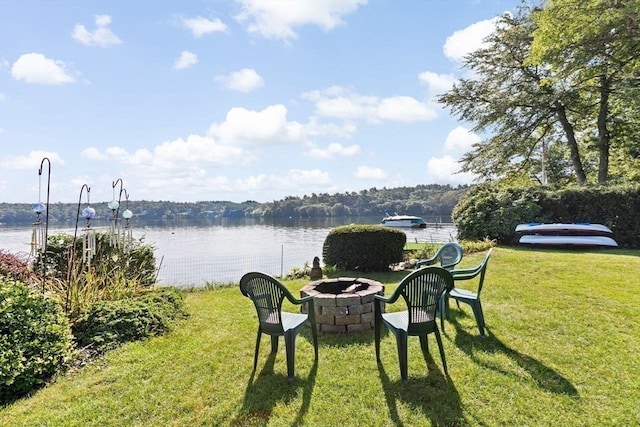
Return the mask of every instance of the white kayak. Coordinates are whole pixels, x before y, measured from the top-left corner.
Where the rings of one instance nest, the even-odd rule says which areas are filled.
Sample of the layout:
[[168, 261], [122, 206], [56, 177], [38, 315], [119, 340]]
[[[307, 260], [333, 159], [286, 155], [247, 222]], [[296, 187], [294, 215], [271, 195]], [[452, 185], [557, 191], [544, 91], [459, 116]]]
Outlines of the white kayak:
[[572, 235], [522, 235], [519, 240], [519, 243], [523, 244], [542, 245], [567, 246], [595, 246], [618, 247], [617, 243], [613, 238], [605, 236]]
[[603, 224], [579, 223], [553, 223], [547, 224], [537, 223], [517, 224], [515, 231], [520, 234], [535, 234], [556, 235], [560, 234], [583, 235], [611, 235], [613, 231]]

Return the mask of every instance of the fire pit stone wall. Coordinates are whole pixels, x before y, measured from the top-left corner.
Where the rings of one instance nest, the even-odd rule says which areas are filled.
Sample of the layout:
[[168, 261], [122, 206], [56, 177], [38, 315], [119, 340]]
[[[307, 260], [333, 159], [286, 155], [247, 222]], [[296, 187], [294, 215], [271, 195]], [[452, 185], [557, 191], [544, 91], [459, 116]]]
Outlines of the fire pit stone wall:
[[359, 332], [374, 329], [374, 294], [384, 295], [384, 284], [373, 280], [364, 278], [350, 278], [342, 277], [334, 279], [324, 279], [311, 282], [300, 290], [301, 297], [313, 296], [314, 300], [316, 322], [318, 330], [330, 333], [340, 333]]

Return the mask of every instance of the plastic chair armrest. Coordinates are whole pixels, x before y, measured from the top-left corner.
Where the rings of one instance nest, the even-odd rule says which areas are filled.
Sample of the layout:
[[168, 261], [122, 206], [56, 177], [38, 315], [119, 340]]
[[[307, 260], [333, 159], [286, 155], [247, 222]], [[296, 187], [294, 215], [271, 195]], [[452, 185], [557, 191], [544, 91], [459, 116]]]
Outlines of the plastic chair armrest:
[[450, 271], [454, 280], [464, 280], [471, 279], [478, 275], [482, 270], [482, 268], [472, 268], [470, 269], [455, 269]]
[[433, 258], [421, 260], [419, 260], [416, 264], [417, 267], [429, 266], [434, 264], [438, 261], [437, 260], [434, 256]]

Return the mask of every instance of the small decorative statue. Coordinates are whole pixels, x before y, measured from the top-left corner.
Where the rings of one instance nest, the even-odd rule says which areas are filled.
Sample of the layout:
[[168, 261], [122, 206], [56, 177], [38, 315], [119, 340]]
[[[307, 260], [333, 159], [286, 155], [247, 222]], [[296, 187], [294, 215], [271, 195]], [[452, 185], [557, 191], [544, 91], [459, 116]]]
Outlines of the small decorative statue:
[[321, 267], [320, 266], [320, 260], [318, 256], [314, 257], [312, 267], [310, 271], [310, 277], [312, 280], [321, 279], [323, 275], [323, 272]]

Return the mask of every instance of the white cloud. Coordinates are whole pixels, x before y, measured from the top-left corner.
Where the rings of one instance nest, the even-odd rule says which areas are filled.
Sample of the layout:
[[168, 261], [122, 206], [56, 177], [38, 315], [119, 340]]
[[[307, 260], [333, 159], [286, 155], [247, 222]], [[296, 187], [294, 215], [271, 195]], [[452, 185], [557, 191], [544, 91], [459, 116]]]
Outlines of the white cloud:
[[399, 122], [410, 122], [430, 120], [436, 118], [437, 115], [435, 110], [424, 103], [418, 101], [414, 98], [406, 96], [397, 96], [395, 97], [385, 98], [380, 101], [377, 114], [380, 119]]
[[481, 138], [476, 134], [460, 125], [449, 132], [444, 143], [443, 150], [446, 154], [441, 157], [433, 157], [428, 160], [427, 165], [427, 175], [433, 182], [456, 185], [459, 184], [470, 184], [475, 180], [476, 176], [471, 173], [460, 173], [460, 167], [459, 158], [472, 149], [473, 144], [480, 142]]
[[443, 47], [443, 51], [446, 57], [453, 61], [458, 62], [462, 61], [464, 56], [485, 46], [485, 38], [491, 34], [495, 30], [498, 19], [497, 17], [492, 19], [477, 22], [461, 30], [456, 31], [447, 38]]
[[108, 157], [104, 154], [99, 151], [96, 147], [90, 147], [81, 151], [81, 156], [91, 160], [106, 160]]
[[188, 169], [192, 173], [194, 169], [200, 169], [207, 166], [225, 166], [247, 164], [256, 158], [241, 148], [237, 147], [224, 146], [217, 143], [211, 137], [196, 135], [191, 135], [184, 139], [180, 138], [172, 141], [166, 141], [154, 147], [152, 151], [145, 149], [138, 149], [132, 153], [121, 147], [109, 147], [102, 152], [93, 147], [83, 150], [82, 155], [93, 160], [106, 160], [128, 166], [135, 166], [131, 171], [146, 171], [159, 176], [171, 172], [172, 176], [184, 169]]
[[342, 16], [353, 12], [361, 5], [367, 4], [367, 0], [347, 0], [297, 1], [237, 0], [241, 5], [241, 12], [236, 16], [236, 20], [241, 23], [246, 22], [249, 33], [268, 38], [287, 40], [298, 38], [294, 28], [305, 25], [316, 25], [328, 32], [337, 26], [343, 24]]
[[307, 123], [304, 125], [305, 133], [310, 136], [329, 135], [350, 140], [357, 131], [357, 126], [353, 122], [345, 121], [339, 124], [333, 123], [320, 123], [317, 117], [310, 117]]
[[385, 180], [390, 176], [387, 172], [379, 168], [375, 168], [366, 166], [359, 166], [356, 171], [352, 175], [358, 179], [379, 180]]
[[287, 184], [295, 183], [295, 186], [304, 188], [305, 186], [313, 184], [326, 184], [330, 182], [329, 174], [318, 169], [309, 170], [291, 169], [287, 175], [285, 181], [281, 184], [287, 186]]
[[226, 31], [227, 27], [221, 20], [217, 18], [212, 20], [199, 16], [195, 18], [186, 18], [182, 20], [182, 24], [187, 28], [193, 33], [194, 37], [199, 38], [206, 34], [211, 33], [218, 32], [222, 32]]
[[358, 155], [361, 151], [359, 145], [344, 146], [338, 143], [331, 143], [325, 148], [312, 147], [307, 154], [311, 157], [325, 159], [331, 159], [337, 156], [343, 156], [348, 157]]
[[22, 170], [31, 169], [38, 170], [45, 157], [48, 158], [51, 164], [55, 164], [63, 166], [65, 163], [57, 153], [38, 150], [31, 151], [27, 156], [20, 155], [18, 156], [10, 155], [4, 156], [0, 162], [0, 164], [3, 168], [15, 170]]
[[430, 98], [436, 96], [440, 95], [450, 90], [453, 86], [453, 85], [458, 79], [452, 75], [446, 74], [439, 74], [427, 71], [426, 71], [419, 74], [418, 78], [421, 83], [427, 85]]
[[472, 183], [474, 179], [474, 175], [470, 173], [459, 173], [460, 167], [458, 160], [448, 154], [439, 158], [434, 157], [429, 159], [427, 163], [427, 169], [429, 178], [434, 182], [445, 184], [451, 184], [455, 185], [460, 184], [468, 184]]
[[215, 80], [225, 85], [229, 89], [247, 93], [252, 91], [264, 85], [264, 79], [254, 70], [245, 68], [241, 70], [233, 72], [225, 76], [221, 75], [215, 77]]
[[273, 199], [281, 198], [288, 194], [298, 194], [321, 191], [323, 192], [332, 190], [337, 191], [335, 187], [330, 185], [331, 181], [329, 174], [327, 172], [316, 169], [311, 170], [294, 169], [282, 174], [260, 174], [241, 179], [231, 182], [225, 179], [217, 188], [223, 191], [238, 192], [252, 194], [263, 200], [267, 200], [270, 198], [267, 194], [272, 195]]
[[445, 152], [455, 155], [461, 155], [471, 150], [474, 144], [478, 143], [482, 140], [478, 135], [461, 126], [459, 126], [450, 131], [445, 140], [444, 148]]
[[254, 111], [239, 107], [232, 108], [227, 114], [225, 121], [219, 124], [213, 124], [209, 129], [209, 135], [214, 136], [222, 145], [249, 146], [278, 145], [303, 143], [307, 141], [303, 125], [294, 121], [287, 121], [287, 109], [282, 104], [270, 106], [261, 111]]
[[88, 30], [83, 24], [76, 24], [73, 31], [72, 36], [76, 41], [88, 46], [95, 45], [103, 47], [107, 47], [113, 45], [122, 43], [121, 39], [112, 32], [108, 27], [111, 22], [111, 17], [108, 15], [95, 15], [95, 23], [97, 28], [92, 32]]
[[198, 59], [197, 55], [191, 52], [187, 51], [182, 51], [180, 56], [174, 63], [173, 68], [179, 70], [186, 69], [198, 63]]
[[321, 116], [339, 118], [345, 120], [363, 120], [374, 123], [384, 120], [402, 122], [424, 121], [434, 119], [437, 115], [437, 108], [408, 96], [397, 96], [385, 98], [380, 98], [372, 96], [364, 96], [342, 87], [336, 86], [321, 90], [312, 91], [302, 94], [302, 98], [314, 103], [316, 114]]
[[12, 76], [17, 80], [23, 80], [27, 83], [51, 85], [55, 85], [73, 82], [74, 78], [67, 73], [67, 66], [64, 62], [50, 59], [39, 53], [30, 53], [21, 55], [12, 66], [11, 71]]

